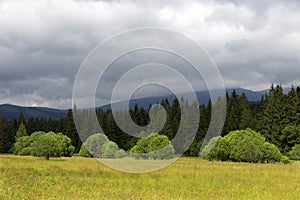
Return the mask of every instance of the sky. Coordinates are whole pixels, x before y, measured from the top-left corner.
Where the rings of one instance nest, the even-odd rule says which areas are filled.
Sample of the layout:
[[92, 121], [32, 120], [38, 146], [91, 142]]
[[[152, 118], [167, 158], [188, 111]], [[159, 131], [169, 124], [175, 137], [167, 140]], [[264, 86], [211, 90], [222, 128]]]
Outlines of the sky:
[[[211, 1], [193, 0], [182, 1], [176, 0], [153, 1], [147, 0], [142, 1], [134, 0], [99, 1], [87, 0], [0, 0], [0, 104], [7, 103], [28, 106], [42, 106], [58, 108], [68, 108], [72, 106], [72, 92], [75, 78], [78, 70], [85, 58], [94, 47], [108, 38], [119, 33], [133, 29], [147, 27], [158, 27], [176, 31], [192, 39], [204, 48], [218, 67], [226, 87], [241, 87], [253, 90], [261, 90], [268, 89], [272, 83], [281, 84], [286, 87], [300, 84], [300, 1], [294, 0], [247, 0], [243, 1], [233, 0], [215, 0]], [[142, 55], [137, 54], [123, 59], [124, 63], [132, 63], [130, 59], [143, 59]], [[113, 68], [111, 74], [105, 80], [109, 83], [114, 73]], [[99, 94], [99, 102], [105, 102], [100, 99], [110, 98]], [[121, 44], [125, 46], [131, 41], [125, 41]], [[170, 83], [177, 85], [175, 81], [170, 79]], [[166, 55], [161, 59], [167, 59]], [[119, 60], [120, 65], [124, 64]], [[103, 90], [103, 94], [107, 93]]]

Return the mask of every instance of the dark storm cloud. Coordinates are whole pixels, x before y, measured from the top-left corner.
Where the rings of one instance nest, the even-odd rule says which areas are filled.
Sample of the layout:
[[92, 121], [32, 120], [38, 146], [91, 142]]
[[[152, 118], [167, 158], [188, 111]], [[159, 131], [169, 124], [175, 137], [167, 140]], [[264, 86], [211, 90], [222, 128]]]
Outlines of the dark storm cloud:
[[[271, 82], [285, 84], [298, 84], [300, 75], [300, 60], [299, 56], [300, 48], [300, 5], [299, 1], [267, 0], [253, 1], [221, 0], [209, 1], [205, 0], [175, 1], [168, 0], [164, 1], [133, 1], [125, 0], [111, 1], [73, 0], [53, 1], [43, 0], [39, 1], [1, 0], [0, 5], [0, 86], [1, 98], [0, 103], [12, 103], [24, 105], [35, 105], [67, 108], [71, 106], [72, 88], [76, 73], [85, 56], [99, 43], [108, 37], [128, 29], [150, 26], [160, 27], [175, 30], [188, 36], [205, 47], [220, 69], [225, 83], [227, 87], [245, 87], [251, 89], [263, 89], [268, 88]], [[130, 63], [130, 57], [123, 61]], [[107, 83], [113, 79], [106, 77]], [[130, 41], [124, 41], [123, 45]], [[134, 55], [131, 59], [137, 59]], [[176, 80], [171, 80], [175, 84]], [[103, 98], [107, 98], [104, 94]]]

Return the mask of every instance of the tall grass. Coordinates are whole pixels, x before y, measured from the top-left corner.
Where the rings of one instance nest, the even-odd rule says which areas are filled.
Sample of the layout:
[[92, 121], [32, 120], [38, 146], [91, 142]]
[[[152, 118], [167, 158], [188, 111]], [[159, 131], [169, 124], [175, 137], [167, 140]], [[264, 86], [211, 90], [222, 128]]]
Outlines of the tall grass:
[[164, 169], [154, 172], [143, 174], [135, 174], [123, 173], [106, 167], [94, 159], [76, 157], [46, 160], [32, 157], [21, 157], [9, 155], [0, 155], [0, 199], [117, 199], [296, 199], [300, 199], [300, 163], [296, 162], [286, 165], [280, 163], [270, 164], [252, 164], [224, 162], [211, 162], [195, 158], [182, 158]]

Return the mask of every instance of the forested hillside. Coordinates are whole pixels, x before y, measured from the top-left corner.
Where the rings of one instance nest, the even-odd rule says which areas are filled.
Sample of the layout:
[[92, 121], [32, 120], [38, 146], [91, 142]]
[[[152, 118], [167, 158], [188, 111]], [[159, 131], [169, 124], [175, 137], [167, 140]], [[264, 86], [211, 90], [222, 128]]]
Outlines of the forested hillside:
[[[267, 141], [278, 146], [282, 153], [289, 152], [294, 145], [300, 143], [299, 127], [300, 123], [300, 88], [291, 88], [287, 95], [284, 92], [281, 85], [274, 86], [272, 85], [269, 91], [264, 94], [259, 103], [252, 103], [247, 100], [247, 96], [243, 93], [240, 95], [234, 90], [226, 95], [227, 105], [227, 113], [224, 128], [223, 126], [222, 136], [226, 135], [231, 131], [249, 128], [259, 132], [265, 137]], [[47, 118], [31, 118], [26, 119], [22, 113], [18, 118], [14, 118], [10, 120], [0, 117], [0, 152], [5, 153], [9, 152], [15, 140], [16, 133], [20, 125], [24, 124], [28, 135], [36, 131], [43, 131], [47, 132], [52, 131], [58, 133], [60, 132], [71, 138], [72, 144], [75, 148], [75, 152], [79, 151], [82, 143], [76, 130], [71, 109], [66, 116], [59, 119]], [[104, 132], [109, 139], [125, 150], [129, 150], [136, 144], [137, 139], [121, 131], [114, 121], [113, 115], [110, 109], [105, 110], [97, 109], [96, 113], [100, 124]], [[172, 102], [165, 98], [160, 104], [167, 110], [167, 121], [160, 133], [167, 136], [171, 140], [175, 135], [178, 129], [181, 114], [180, 109], [180, 100], [176, 99]], [[199, 150], [207, 131], [210, 121], [212, 105], [210, 99], [206, 105], [200, 105], [200, 118], [199, 127], [195, 138], [192, 144], [185, 154], [189, 156], [198, 156]], [[148, 113], [149, 109], [136, 105], [129, 110], [132, 119], [139, 125], [144, 126], [148, 124], [150, 119]], [[92, 134], [94, 130], [93, 127], [86, 127], [87, 135]], [[88, 119], [89, 111], [78, 111]], [[183, 102], [188, 106], [192, 106], [185, 102]]]

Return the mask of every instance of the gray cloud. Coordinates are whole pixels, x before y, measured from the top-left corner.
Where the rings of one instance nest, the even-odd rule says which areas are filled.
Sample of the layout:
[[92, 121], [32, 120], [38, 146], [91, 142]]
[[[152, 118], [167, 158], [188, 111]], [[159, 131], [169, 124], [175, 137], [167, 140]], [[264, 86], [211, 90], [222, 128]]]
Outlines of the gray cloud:
[[[0, 103], [13, 103], [23, 105], [33, 105], [57, 107], [64, 108], [71, 107], [72, 88], [76, 73], [85, 56], [99, 43], [111, 36], [120, 32], [135, 28], [154, 26], [175, 30], [186, 35], [205, 47], [220, 69], [226, 86], [231, 87], [244, 87], [255, 90], [268, 88], [271, 82], [287, 85], [300, 83], [300, 59], [299, 55], [300, 49], [300, 3], [296, 1], [271, 0], [255, 1], [220, 0], [210, 1], [204, 0], [176, 1], [137, 1], [121, 0], [111, 1], [57, 0], [51, 1], [43, 0], [39, 1], [1, 0], [0, 5], [0, 90], [1, 94]], [[130, 56], [124, 63], [131, 63]], [[139, 59], [133, 55], [131, 59]], [[107, 77], [107, 82], [113, 80]], [[124, 45], [129, 41], [124, 41]]]

